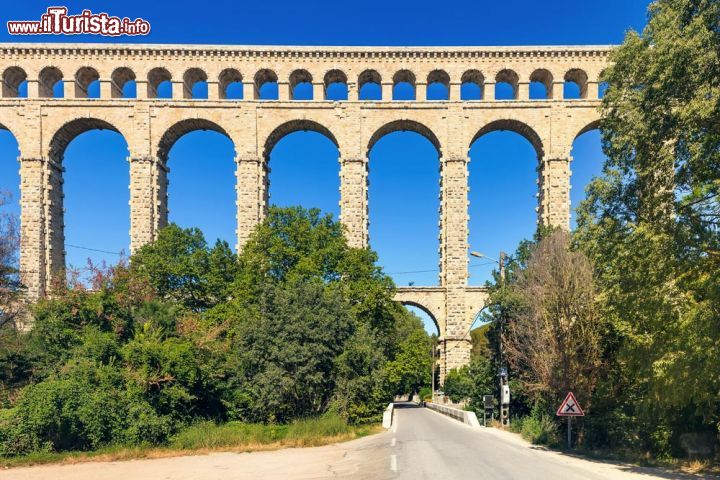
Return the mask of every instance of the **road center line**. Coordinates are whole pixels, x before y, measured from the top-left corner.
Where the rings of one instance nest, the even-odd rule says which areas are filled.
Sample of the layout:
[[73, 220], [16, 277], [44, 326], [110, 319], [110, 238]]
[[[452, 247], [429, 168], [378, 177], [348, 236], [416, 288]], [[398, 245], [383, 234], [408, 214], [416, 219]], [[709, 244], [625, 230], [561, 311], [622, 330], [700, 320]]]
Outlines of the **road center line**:
[[391, 441], [391, 447], [395, 447], [396, 445], [396, 439], [394, 436]]
[[393, 454], [392, 456], [391, 454], [391, 467], [390, 467], [393, 472], [397, 472], [397, 456]]

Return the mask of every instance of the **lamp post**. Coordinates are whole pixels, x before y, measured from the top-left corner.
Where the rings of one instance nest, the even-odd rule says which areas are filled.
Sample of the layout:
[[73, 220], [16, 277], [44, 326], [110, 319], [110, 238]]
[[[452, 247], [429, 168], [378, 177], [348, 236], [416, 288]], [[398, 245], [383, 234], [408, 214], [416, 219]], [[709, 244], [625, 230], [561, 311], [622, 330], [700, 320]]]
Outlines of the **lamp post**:
[[[509, 426], [510, 420], [509, 414], [510, 394], [508, 379], [508, 372], [504, 364], [502, 344], [503, 328], [503, 319], [501, 315], [498, 319], [499, 335], [499, 345], [500, 381], [500, 420], [504, 426]], [[478, 258], [484, 258], [492, 261], [498, 264], [499, 268], [500, 286], [505, 287], [505, 273], [506, 253], [501, 251], [497, 260], [475, 251], [470, 251], [471, 256]]]

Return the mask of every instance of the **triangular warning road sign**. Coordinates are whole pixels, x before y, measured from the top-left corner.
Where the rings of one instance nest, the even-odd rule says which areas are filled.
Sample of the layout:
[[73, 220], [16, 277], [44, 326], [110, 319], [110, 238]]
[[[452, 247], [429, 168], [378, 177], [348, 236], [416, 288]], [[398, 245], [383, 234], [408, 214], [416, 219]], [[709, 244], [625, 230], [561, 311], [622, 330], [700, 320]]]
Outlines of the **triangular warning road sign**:
[[557, 411], [556, 416], [584, 416], [584, 413], [574, 396], [572, 392], [569, 392], [561, 405]]

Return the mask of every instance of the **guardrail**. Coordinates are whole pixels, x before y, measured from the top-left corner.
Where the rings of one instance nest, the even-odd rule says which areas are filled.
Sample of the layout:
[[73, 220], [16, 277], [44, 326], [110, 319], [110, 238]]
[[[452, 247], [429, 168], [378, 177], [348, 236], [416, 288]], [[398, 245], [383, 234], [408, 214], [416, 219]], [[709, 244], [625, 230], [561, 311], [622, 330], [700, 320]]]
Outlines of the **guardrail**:
[[425, 402], [426, 407], [436, 411], [470, 426], [475, 427], [481, 427], [475, 413], [473, 412], [437, 404], [430, 402]]
[[387, 429], [391, 428], [393, 419], [394, 411], [394, 404], [390, 403], [383, 413], [383, 417], [382, 426]]

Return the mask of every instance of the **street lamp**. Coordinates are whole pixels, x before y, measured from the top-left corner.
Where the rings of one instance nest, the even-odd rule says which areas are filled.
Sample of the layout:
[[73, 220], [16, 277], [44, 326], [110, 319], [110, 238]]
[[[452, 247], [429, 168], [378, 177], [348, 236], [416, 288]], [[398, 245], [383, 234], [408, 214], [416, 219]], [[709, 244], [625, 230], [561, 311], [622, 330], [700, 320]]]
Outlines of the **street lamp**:
[[[503, 358], [502, 344], [503, 328], [503, 320], [502, 315], [498, 318], [499, 334], [500, 334], [499, 343], [500, 383], [500, 417], [501, 423], [505, 426], [509, 426], [509, 411], [510, 395], [507, 369], [504, 365]], [[499, 265], [500, 286], [504, 288], [505, 282], [505, 272], [506, 254], [501, 251], [497, 260], [475, 251], [471, 251], [470, 255], [477, 258], [484, 258], [493, 261]]]
[[481, 253], [475, 251], [471, 251], [470, 255], [477, 258], [484, 258], [494, 262], [499, 265], [499, 271], [501, 283], [501, 286], [504, 286], [505, 280], [505, 270], [506, 256], [505, 252], [500, 252], [499, 256], [499, 260], [493, 258]]

